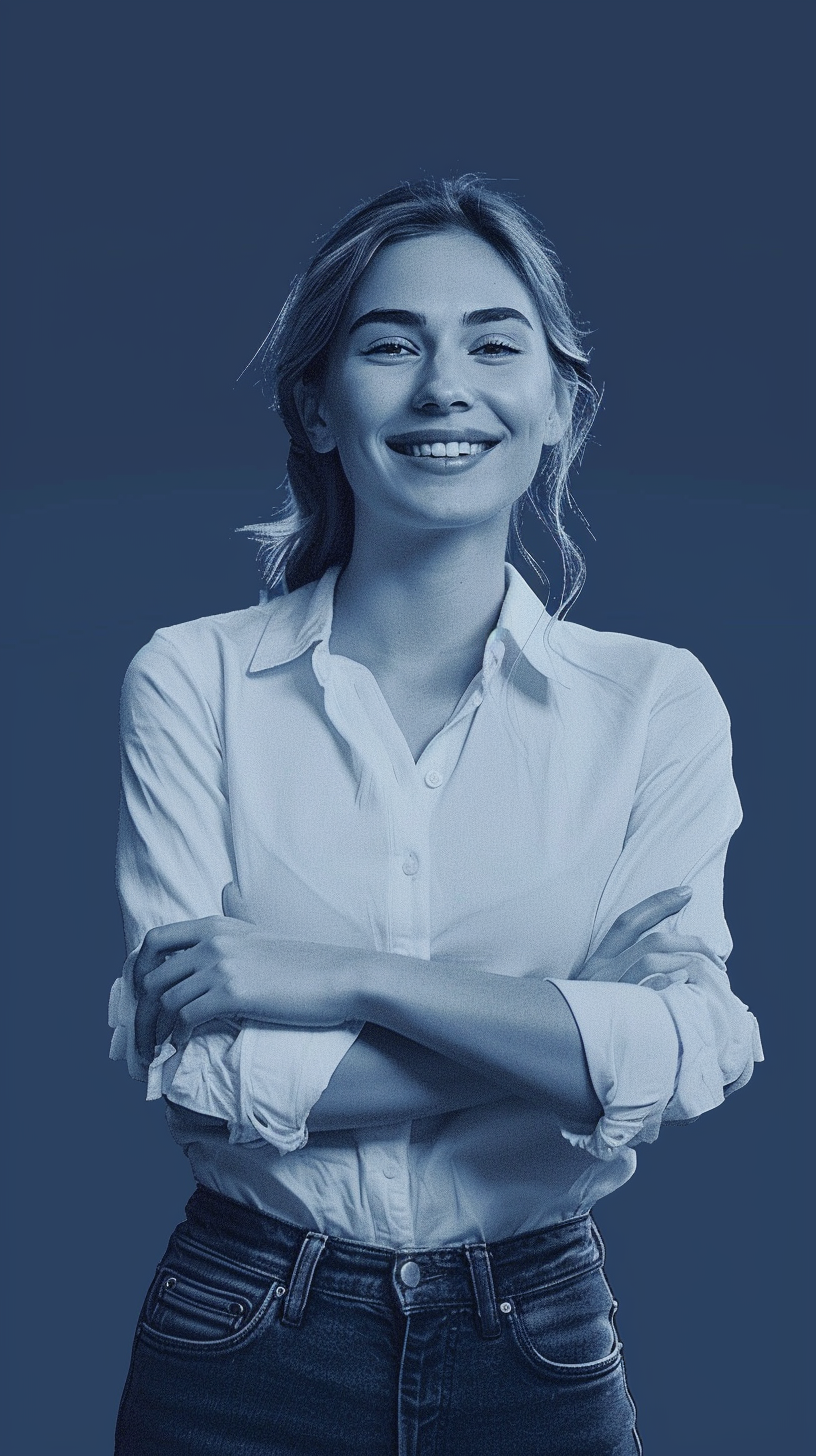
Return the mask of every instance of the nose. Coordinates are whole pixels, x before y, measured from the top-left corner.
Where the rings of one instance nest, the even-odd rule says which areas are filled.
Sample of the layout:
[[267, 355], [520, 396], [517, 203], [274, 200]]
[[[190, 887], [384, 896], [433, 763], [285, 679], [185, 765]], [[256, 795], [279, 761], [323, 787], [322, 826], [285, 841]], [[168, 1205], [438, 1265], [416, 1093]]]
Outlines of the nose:
[[473, 403], [472, 392], [462, 378], [455, 356], [437, 353], [431, 357], [419, 383], [413, 402], [414, 408], [428, 415], [470, 409]]

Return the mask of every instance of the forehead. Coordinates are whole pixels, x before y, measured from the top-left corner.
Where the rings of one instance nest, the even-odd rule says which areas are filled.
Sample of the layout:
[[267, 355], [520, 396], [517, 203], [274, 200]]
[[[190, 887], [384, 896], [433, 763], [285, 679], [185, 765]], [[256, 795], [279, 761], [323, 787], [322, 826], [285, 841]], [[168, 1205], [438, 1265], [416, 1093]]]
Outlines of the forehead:
[[457, 316], [487, 308], [512, 307], [524, 313], [534, 327], [538, 324], [538, 314], [534, 300], [522, 281], [493, 247], [482, 238], [461, 230], [451, 230], [396, 242], [385, 246], [372, 259], [354, 289], [348, 307], [349, 320], [372, 309], [401, 309], [422, 314], [429, 318]]

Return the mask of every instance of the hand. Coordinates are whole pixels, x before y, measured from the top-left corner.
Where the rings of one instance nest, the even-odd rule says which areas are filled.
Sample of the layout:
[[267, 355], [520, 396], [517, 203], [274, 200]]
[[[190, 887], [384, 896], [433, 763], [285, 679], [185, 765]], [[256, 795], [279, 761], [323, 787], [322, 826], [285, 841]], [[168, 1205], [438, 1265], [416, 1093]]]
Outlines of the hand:
[[578, 979], [622, 982], [641, 984], [648, 979], [653, 989], [662, 989], [674, 981], [686, 978], [690, 959], [696, 955], [703, 955], [710, 962], [711, 954], [703, 941], [696, 937], [682, 935], [669, 931], [660, 931], [647, 935], [647, 931], [679, 912], [692, 896], [689, 887], [676, 887], [651, 896], [619, 916], [579, 974]]
[[353, 1017], [354, 964], [361, 953], [334, 946], [274, 940], [246, 922], [221, 915], [158, 927], [147, 933], [134, 966], [134, 986], [137, 998], [136, 1039], [139, 1056], [149, 1064], [157, 1046], [169, 1038], [178, 1049], [201, 1025], [213, 1020], [240, 1018], [296, 1026], [336, 1026]]

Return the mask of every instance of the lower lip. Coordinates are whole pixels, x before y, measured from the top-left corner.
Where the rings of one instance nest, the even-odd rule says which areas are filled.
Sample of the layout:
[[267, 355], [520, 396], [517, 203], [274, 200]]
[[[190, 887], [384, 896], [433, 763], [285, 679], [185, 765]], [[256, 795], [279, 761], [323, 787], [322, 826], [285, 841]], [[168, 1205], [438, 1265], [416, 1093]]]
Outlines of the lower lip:
[[403, 461], [428, 473], [439, 475], [458, 473], [473, 467], [494, 453], [496, 445], [476, 454], [453, 456], [417, 456], [392, 450], [393, 454]]

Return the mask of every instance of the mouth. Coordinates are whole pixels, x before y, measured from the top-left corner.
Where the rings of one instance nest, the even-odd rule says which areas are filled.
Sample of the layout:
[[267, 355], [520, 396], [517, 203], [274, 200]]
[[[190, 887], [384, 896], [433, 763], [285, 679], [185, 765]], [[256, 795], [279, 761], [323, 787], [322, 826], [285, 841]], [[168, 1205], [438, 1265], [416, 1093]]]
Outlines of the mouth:
[[389, 448], [397, 453], [419, 459], [451, 460], [482, 455], [494, 448], [500, 442], [496, 438], [469, 431], [455, 436], [451, 430], [440, 431], [421, 436], [417, 433], [389, 438], [386, 442]]

